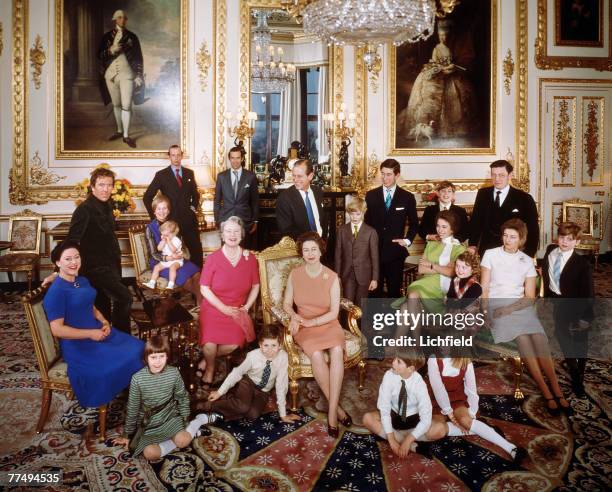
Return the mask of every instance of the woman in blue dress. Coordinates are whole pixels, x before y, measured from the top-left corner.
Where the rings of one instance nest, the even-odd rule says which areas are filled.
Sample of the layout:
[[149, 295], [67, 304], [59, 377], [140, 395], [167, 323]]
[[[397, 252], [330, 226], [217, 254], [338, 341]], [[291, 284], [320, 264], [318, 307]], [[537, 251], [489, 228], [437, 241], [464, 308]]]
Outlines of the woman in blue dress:
[[100, 312], [94, 306], [96, 291], [85, 277], [78, 276], [81, 261], [78, 243], [74, 241], [64, 241], [54, 248], [51, 259], [59, 269], [59, 275], [52, 283], [42, 302], [54, 336], [60, 339], [60, 346], [63, 358], [67, 364], [67, 374], [75, 395], [82, 407], [97, 407], [108, 403], [120, 392], [129, 385], [132, 375], [144, 366], [142, 358], [144, 343], [136, 338], [113, 328]]
[[[167, 256], [158, 251], [157, 247], [161, 240], [160, 225], [169, 218], [171, 207], [169, 199], [162, 194], [158, 194], [152, 202], [152, 208], [155, 218], [148, 225], [145, 231], [146, 243], [150, 259], [150, 268], [152, 269], [157, 263], [174, 259], [178, 260], [183, 258], [183, 254], [179, 252], [175, 255]], [[192, 262], [185, 259], [183, 264], [177, 271], [175, 283], [193, 294], [196, 298], [196, 306], [200, 305], [202, 299], [200, 289], [200, 269]], [[166, 268], [161, 271], [160, 276], [168, 280], [169, 270], [170, 269]]]

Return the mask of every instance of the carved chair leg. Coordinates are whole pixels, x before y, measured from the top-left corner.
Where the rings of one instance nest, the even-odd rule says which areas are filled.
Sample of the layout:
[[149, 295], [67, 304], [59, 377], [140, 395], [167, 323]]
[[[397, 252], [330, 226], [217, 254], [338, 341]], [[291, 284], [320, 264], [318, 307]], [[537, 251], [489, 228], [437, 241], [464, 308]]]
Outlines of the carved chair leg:
[[365, 377], [366, 373], [366, 363], [363, 359], [359, 361], [358, 366], [358, 372], [359, 384], [358, 389], [361, 390], [364, 388]]
[[51, 401], [52, 397], [52, 390], [47, 388], [43, 388], [42, 391], [41, 407], [39, 419], [37, 424], [36, 431], [38, 433], [42, 432], [45, 423], [47, 419]]
[[293, 411], [297, 411], [298, 407], [298, 394], [299, 386], [298, 381], [294, 379], [290, 379], [290, 384], [289, 382], [291, 397], [291, 410]]
[[514, 366], [515, 372], [514, 371], [515, 387], [515, 391], [514, 396], [515, 400], [524, 400], [524, 395], [520, 387], [523, 369], [522, 362], [520, 357], [513, 357]]
[[99, 407], [99, 422], [100, 430], [99, 439], [100, 441], [104, 441], [106, 437], [106, 429], [107, 409], [108, 405], [104, 404]]
[[28, 270], [27, 273], [28, 288], [28, 292], [30, 292], [32, 289], [32, 270]]

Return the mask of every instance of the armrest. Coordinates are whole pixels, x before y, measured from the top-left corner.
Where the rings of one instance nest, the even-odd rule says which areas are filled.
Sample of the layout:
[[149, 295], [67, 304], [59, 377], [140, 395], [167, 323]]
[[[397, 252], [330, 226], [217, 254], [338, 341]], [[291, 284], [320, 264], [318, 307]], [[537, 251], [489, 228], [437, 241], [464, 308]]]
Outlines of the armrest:
[[348, 327], [350, 332], [361, 339], [364, 338], [360, 330], [357, 322], [362, 316], [362, 312], [361, 308], [357, 306], [351, 301], [345, 298], [341, 298], [340, 303], [340, 308], [348, 312]]
[[270, 306], [269, 310], [273, 317], [283, 325], [284, 329], [283, 338], [285, 347], [287, 351], [289, 360], [290, 366], [297, 367], [300, 363], [300, 359], [297, 347], [293, 339], [293, 337], [288, 327], [290, 321], [290, 317], [282, 307], [278, 306]]

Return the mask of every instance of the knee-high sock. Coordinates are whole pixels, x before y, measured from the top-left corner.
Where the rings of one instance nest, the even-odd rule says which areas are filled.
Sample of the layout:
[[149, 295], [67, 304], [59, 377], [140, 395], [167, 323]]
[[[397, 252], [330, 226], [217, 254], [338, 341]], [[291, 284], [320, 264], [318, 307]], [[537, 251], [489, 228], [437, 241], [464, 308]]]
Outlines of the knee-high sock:
[[497, 445], [503, 449], [509, 454], [513, 455], [512, 451], [517, 447], [511, 443], [504, 438], [500, 435], [491, 427], [483, 422], [473, 419], [472, 425], [470, 431], [492, 443]]
[[159, 444], [159, 446], [161, 450], [160, 457], [163, 457], [172, 451], [176, 448], [176, 445], [173, 440], [169, 439]]
[[451, 422], [447, 422], [448, 430], [447, 436], [452, 437], [460, 437], [465, 435], [461, 429], [453, 423]]
[[209, 420], [208, 419], [208, 415], [204, 414], [200, 414], [195, 418], [187, 425], [186, 430], [194, 439], [198, 434], [198, 432], [201, 426], [207, 424]]
[[117, 126], [117, 132], [119, 133], [123, 133], [122, 115], [122, 111], [120, 106], [113, 106], [113, 111]]
[[131, 111], [121, 110], [121, 119], [123, 126], [123, 134], [124, 138], [127, 138], [129, 134], [129, 130], [131, 118]]

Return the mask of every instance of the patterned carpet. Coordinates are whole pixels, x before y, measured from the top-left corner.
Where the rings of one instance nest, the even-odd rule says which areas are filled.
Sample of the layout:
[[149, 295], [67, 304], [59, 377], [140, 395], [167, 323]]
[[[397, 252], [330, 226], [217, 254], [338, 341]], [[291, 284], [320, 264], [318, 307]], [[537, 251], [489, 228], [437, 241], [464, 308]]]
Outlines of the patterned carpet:
[[[157, 463], [148, 464], [142, 459], [132, 459], [128, 453], [96, 440], [96, 410], [82, 410], [76, 402], [55, 393], [44, 433], [36, 435], [34, 431], [40, 404], [40, 391], [34, 353], [24, 313], [17, 296], [9, 296], [8, 302], [1, 303], [0, 350], [0, 471], [24, 471], [63, 470], [64, 486], [45, 490], [138, 490], [285, 491], [304, 490], [393, 491], [444, 491], [483, 490], [489, 491], [612, 490], [612, 426], [609, 418], [612, 405], [611, 363], [591, 360], [587, 368], [586, 384], [587, 398], [570, 398], [574, 413], [571, 418], [550, 416], [530, 379], [526, 377], [522, 386], [527, 398], [519, 406], [513, 401], [511, 367], [501, 360], [478, 364], [476, 368], [482, 419], [500, 427], [509, 440], [526, 448], [530, 456], [517, 468], [502, 450], [476, 437], [443, 439], [432, 444], [433, 461], [412, 453], [405, 461], [395, 457], [386, 443], [374, 438], [357, 425], [342, 432], [337, 441], [326, 435], [324, 407], [318, 388], [313, 381], [301, 382], [302, 420], [295, 424], [282, 424], [274, 411], [255, 420], [224, 423], [211, 428], [211, 434], [197, 438], [187, 450], [173, 452]], [[378, 385], [387, 366], [376, 362], [369, 365], [365, 391], [358, 392], [355, 370], [346, 373], [341, 403], [359, 425], [364, 412], [375, 408]], [[121, 395], [112, 404], [108, 412], [109, 438], [116, 436], [123, 421], [126, 395]], [[605, 265], [597, 275], [597, 296], [612, 297], [612, 265]], [[566, 372], [557, 367], [565, 394], [571, 394]]]

